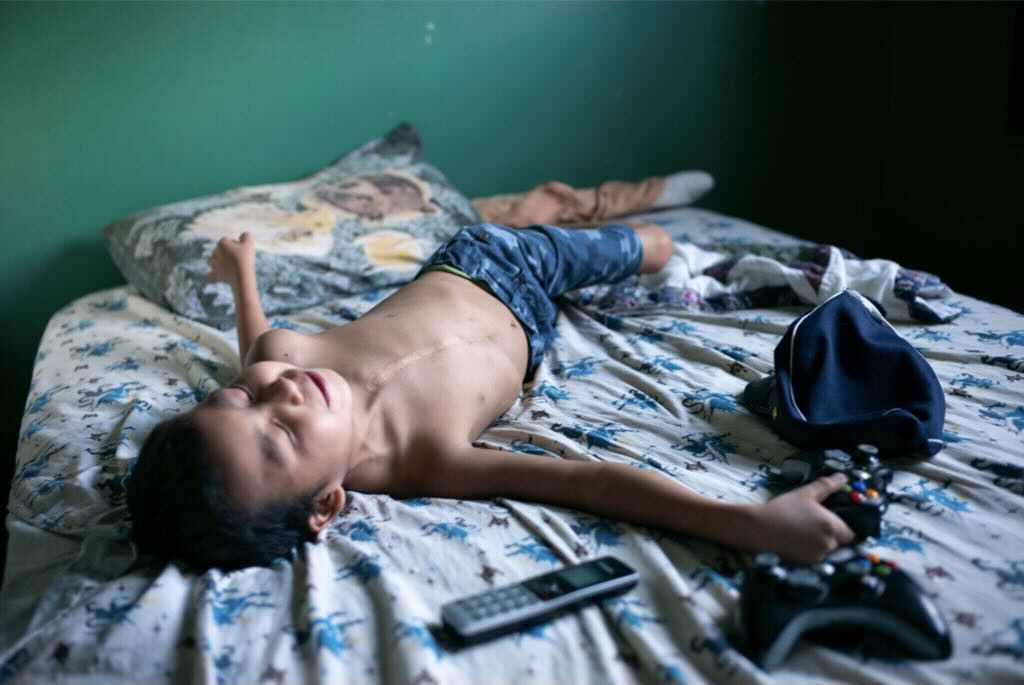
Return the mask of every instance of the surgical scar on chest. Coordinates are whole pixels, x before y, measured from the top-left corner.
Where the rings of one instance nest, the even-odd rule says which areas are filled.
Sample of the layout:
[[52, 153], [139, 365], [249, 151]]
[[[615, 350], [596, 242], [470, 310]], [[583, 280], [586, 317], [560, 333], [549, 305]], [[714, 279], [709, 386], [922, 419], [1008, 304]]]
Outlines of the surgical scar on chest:
[[379, 388], [403, 369], [415, 363], [438, 354], [451, 348], [464, 346], [468, 347], [488, 343], [494, 344], [496, 336], [491, 335], [482, 337], [470, 338], [452, 337], [444, 339], [435, 344], [388, 363], [372, 376], [368, 384], [370, 390]]

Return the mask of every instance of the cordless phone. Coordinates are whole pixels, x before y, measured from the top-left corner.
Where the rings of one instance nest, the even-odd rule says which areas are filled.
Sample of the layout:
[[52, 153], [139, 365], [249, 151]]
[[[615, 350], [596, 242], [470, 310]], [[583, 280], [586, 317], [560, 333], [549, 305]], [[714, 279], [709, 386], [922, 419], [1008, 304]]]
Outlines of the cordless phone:
[[518, 630], [543, 621], [558, 611], [589, 601], [625, 592], [637, 583], [638, 577], [636, 571], [621, 561], [612, 557], [603, 557], [570, 566], [516, 583], [496, 588], [442, 605], [442, 623], [459, 639], [466, 642], [478, 641]]

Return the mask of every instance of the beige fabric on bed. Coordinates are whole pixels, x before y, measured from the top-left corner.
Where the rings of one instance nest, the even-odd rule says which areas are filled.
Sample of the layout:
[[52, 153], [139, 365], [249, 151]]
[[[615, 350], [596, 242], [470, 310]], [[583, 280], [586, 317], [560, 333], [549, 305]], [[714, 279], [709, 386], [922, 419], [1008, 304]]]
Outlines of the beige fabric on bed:
[[485, 222], [515, 227], [522, 227], [536, 224], [557, 225], [590, 225], [626, 215], [651, 209], [664, 189], [665, 179], [661, 177], [651, 177], [637, 183], [618, 181], [606, 181], [596, 188], [574, 188], [562, 182], [554, 181], [539, 185], [525, 193], [501, 195], [472, 200], [473, 206]]

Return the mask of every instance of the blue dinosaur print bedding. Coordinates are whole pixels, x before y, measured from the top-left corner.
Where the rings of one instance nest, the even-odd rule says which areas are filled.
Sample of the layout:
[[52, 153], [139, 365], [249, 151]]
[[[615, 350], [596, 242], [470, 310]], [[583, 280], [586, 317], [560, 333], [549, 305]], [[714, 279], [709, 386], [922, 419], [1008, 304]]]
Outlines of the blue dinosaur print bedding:
[[[871, 273], [887, 275], [883, 295], [906, 303], [894, 325], [932, 364], [947, 394], [945, 448], [930, 462], [900, 465], [891, 489], [895, 497], [873, 550], [911, 572], [943, 612], [953, 631], [955, 658], [945, 662], [881, 661], [804, 644], [777, 671], [764, 673], [738, 652], [732, 626], [745, 556], [698, 539], [515, 500], [471, 501], [351, 494], [350, 510], [293, 562], [225, 574], [187, 575], [173, 565], [156, 567], [137, 564], [127, 538], [124, 480], [144, 435], [157, 421], [192, 405], [237, 373], [234, 335], [170, 314], [126, 286], [85, 296], [54, 314], [41, 341], [21, 429], [7, 523], [11, 538], [0, 616], [0, 683], [96, 683], [565, 683], [1020, 683], [1024, 672], [1024, 316], [953, 292], [933, 302], [935, 279], [884, 265]], [[747, 383], [771, 371], [773, 350], [789, 322], [806, 309], [828, 265], [807, 266], [807, 243], [731, 217], [691, 208], [636, 217], [661, 224], [677, 238], [676, 253], [665, 272], [575, 292], [564, 300], [555, 344], [520, 398], [476, 443], [494, 449], [614, 461], [656, 471], [712, 498], [757, 502], [771, 497], [771, 471], [794, 451], [735, 401]], [[607, 552], [638, 568], [642, 581], [628, 594], [479, 647], [452, 651], [433, 631], [443, 602]], [[819, 281], [752, 297], [711, 267], [747, 251]], [[391, 291], [380, 290], [272, 320], [273, 326], [313, 332], [354, 319]]]

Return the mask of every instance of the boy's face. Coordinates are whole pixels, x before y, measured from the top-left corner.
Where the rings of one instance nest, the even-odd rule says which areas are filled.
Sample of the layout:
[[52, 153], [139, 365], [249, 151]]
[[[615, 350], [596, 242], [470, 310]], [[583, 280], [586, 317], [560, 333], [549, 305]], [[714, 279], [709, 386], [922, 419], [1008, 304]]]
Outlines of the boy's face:
[[348, 469], [352, 437], [351, 391], [345, 379], [330, 369], [305, 369], [281, 362], [259, 362], [246, 368], [235, 382], [214, 392], [194, 410], [195, 423], [209, 441], [211, 459], [226, 481], [230, 496], [236, 505], [257, 509], [270, 502], [304, 494], [325, 483], [339, 487]]

